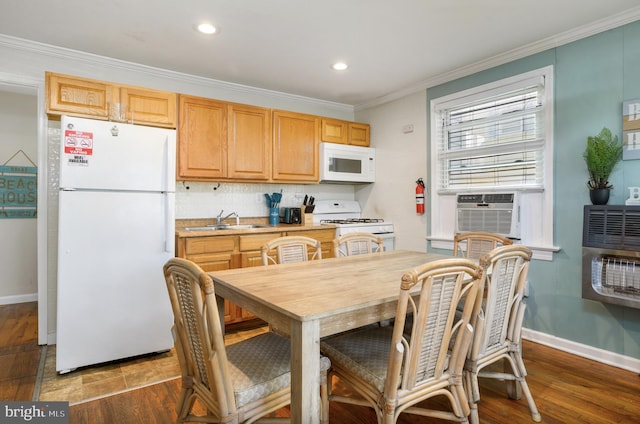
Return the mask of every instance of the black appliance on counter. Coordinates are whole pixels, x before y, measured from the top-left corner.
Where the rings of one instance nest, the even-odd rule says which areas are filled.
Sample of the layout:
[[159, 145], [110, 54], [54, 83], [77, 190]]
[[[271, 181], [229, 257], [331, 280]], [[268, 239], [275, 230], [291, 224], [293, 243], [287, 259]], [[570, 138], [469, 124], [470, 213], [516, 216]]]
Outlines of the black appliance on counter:
[[280, 209], [280, 222], [288, 224], [301, 224], [301, 208], [297, 207], [285, 207]]

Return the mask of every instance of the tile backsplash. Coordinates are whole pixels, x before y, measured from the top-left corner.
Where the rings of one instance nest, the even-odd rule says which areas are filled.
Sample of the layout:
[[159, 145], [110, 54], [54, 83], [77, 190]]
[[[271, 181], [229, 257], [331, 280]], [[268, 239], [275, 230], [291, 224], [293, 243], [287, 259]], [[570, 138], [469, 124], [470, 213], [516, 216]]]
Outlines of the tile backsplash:
[[218, 183], [178, 181], [176, 185], [176, 219], [214, 218], [224, 209], [226, 215], [232, 212], [236, 212], [242, 217], [267, 217], [269, 212], [266, 204], [265, 193], [270, 194], [282, 191], [281, 207], [291, 207], [300, 206], [305, 194], [311, 195], [318, 199], [355, 200], [355, 189], [353, 185], [337, 184], [326, 184], [306, 185], [284, 184], [236, 183]]

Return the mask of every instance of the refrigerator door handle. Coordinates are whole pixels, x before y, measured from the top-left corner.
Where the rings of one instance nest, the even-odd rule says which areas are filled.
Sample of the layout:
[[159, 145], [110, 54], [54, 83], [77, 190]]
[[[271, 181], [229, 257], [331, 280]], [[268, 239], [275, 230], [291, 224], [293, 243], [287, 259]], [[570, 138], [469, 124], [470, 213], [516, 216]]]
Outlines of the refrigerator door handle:
[[163, 196], [164, 200], [165, 218], [165, 224], [164, 233], [165, 245], [164, 250], [172, 256], [176, 255], [175, 254], [175, 238], [172, 232], [174, 228], [175, 218], [175, 212], [173, 207], [175, 200], [175, 193], [165, 192]]
[[171, 152], [171, 144], [168, 137], [166, 137], [164, 145], [165, 155], [165, 168], [163, 185], [165, 190], [169, 190], [169, 178], [173, 178], [175, 177], [172, 172], [171, 162], [172, 160], [172, 154], [176, 154]]

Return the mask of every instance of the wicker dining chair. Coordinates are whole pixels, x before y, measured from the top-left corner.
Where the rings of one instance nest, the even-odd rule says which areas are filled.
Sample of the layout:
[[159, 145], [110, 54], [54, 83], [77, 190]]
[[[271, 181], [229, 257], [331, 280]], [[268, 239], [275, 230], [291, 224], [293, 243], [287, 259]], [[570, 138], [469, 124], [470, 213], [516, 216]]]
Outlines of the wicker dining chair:
[[[525, 308], [524, 295], [532, 251], [523, 245], [511, 245], [497, 248], [480, 258], [480, 265], [486, 270], [492, 270], [486, 273], [485, 282], [475, 303], [472, 325], [475, 331], [465, 366], [465, 384], [471, 410], [470, 420], [472, 424], [479, 424], [478, 405], [480, 398], [478, 378], [490, 378], [507, 381], [507, 392], [511, 398], [519, 399], [524, 394], [529, 406], [533, 421], [540, 422], [541, 418], [526, 381], [527, 373], [522, 356], [521, 331]], [[483, 368], [499, 361], [504, 362], [504, 372], [481, 372]]]
[[[394, 327], [375, 327], [326, 338], [321, 343], [321, 351], [332, 361], [329, 376], [329, 400], [372, 407], [376, 413], [379, 424], [394, 424], [401, 413], [406, 413], [468, 423], [469, 407], [463, 385], [463, 367], [473, 331], [470, 324], [476, 295], [483, 278], [482, 268], [469, 260], [461, 258], [451, 258], [426, 263], [402, 275]], [[427, 398], [442, 396], [450, 402], [450, 408], [430, 409], [418, 404]], [[337, 394], [332, 391], [331, 384], [333, 377], [338, 377], [350, 394]], [[404, 333], [406, 315], [412, 311], [414, 317], [409, 336]], [[462, 313], [456, 318], [456, 307], [459, 302], [463, 303]]]
[[454, 243], [453, 256], [461, 256], [470, 259], [479, 259], [485, 254], [498, 247], [506, 245], [512, 245], [513, 241], [499, 234], [488, 232], [475, 231], [471, 232], [467, 232], [459, 233], [454, 236]]
[[280, 264], [318, 259], [322, 259], [321, 242], [312, 238], [301, 236], [285, 236], [271, 240], [261, 247], [261, 252], [263, 265], [276, 264]]
[[333, 240], [334, 252], [334, 257], [339, 257], [373, 253], [383, 252], [383, 242], [382, 238], [370, 233], [356, 232], [342, 235]]
[[[290, 341], [273, 333], [265, 333], [225, 346], [212, 280], [197, 264], [185, 259], [172, 258], [164, 266], [164, 273], [174, 316], [173, 334], [182, 376], [182, 387], [177, 403], [177, 422], [252, 423], [290, 403]], [[321, 385], [320, 390], [322, 415], [321, 422], [328, 423], [328, 404], [326, 384], [326, 376], [330, 363], [324, 356], [321, 360]], [[196, 399], [206, 408], [206, 415], [195, 415], [193, 409]]]

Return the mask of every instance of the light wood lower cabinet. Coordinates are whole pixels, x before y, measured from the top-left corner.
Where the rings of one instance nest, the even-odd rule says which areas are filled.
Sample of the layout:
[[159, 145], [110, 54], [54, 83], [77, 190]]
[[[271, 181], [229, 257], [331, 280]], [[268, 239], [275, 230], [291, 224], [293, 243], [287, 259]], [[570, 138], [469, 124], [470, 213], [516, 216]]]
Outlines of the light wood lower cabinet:
[[[261, 247], [270, 240], [285, 235], [302, 235], [322, 241], [322, 258], [333, 258], [333, 240], [335, 233], [335, 228], [323, 229], [302, 230], [294, 231], [277, 231], [266, 233], [253, 233], [197, 237], [178, 237], [176, 241], [176, 256], [185, 258], [193, 261], [206, 271], [215, 271], [236, 268], [242, 268], [256, 266], [262, 266]], [[234, 324], [256, 318], [252, 314], [228, 301], [225, 301], [225, 324]]]
[[[216, 271], [228, 269], [237, 268], [235, 261], [235, 252], [237, 249], [237, 241], [236, 237], [230, 236], [220, 236], [218, 237], [203, 237], [179, 239], [177, 245], [177, 256], [186, 258], [196, 263], [205, 271]], [[236, 306], [230, 302], [225, 300], [225, 323], [232, 323], [238, 321], [237, 315], [241, 314]]]
[[300, 236], [305, 236], [317, 240], [321, 241], [322, 258], [325, 259], [334, 257], [333, 241], [335, 237], [335, 230], [324, 230], [321, 229], [317, 230], [300, 231], [292, 232], [288, 232], [284, 235], [293, 236], [295, 235]]
[[239, 236], [239, 246], [241, 254], [241, 268], [256, 266], [262, 266], [261, 247], [269, 241], [281, 236], [281, 233], [269, 233], [265, 234], [243, 235]]

